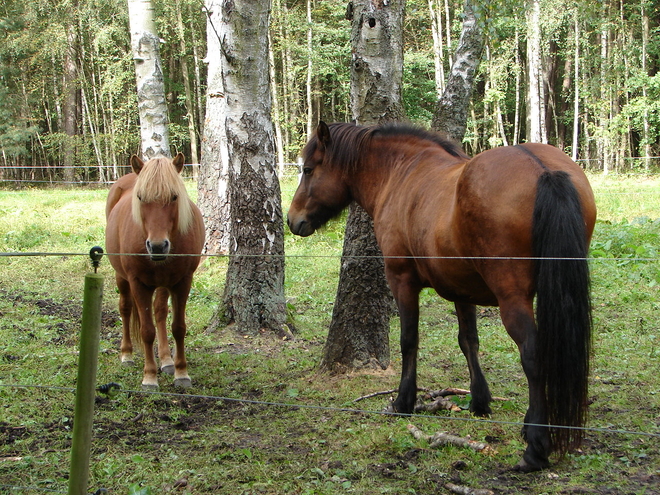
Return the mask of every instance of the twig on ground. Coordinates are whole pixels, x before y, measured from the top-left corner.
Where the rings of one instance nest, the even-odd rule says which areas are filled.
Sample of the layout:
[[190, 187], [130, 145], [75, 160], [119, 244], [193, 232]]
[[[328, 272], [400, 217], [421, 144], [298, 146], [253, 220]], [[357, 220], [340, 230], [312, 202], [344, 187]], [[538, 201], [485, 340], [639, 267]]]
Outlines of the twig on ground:
[[427, 440], [430, 448], [436, 448], [445, 445], [451, 445], [470, 448], [478, 452], [486, 452], [490, 450], [488, 443], [475, 441], [468, 438], [460, 437], [443, 432], [438, 432], [433, 435], [425, 435], [420, 429], [410, 423], [407, 428], [414, 438], [418, 440]]
[[[399, 389], [393, 389], [389, 390], [376, 392], [359, 397], [355, 399], [354, 398], [354, 402], [359, 402], [359, 401], [375, 397], [384, 395], [388, 395], [396, 393]], [[423, 392], [429, 393], [429, 390], [425, 388], [419, 388], [416, 390]]]
[[453, 483], [445, 483], [445, 488], [451, 492], [458, 495], [494, 495], [493, 491], [486, 489], [476, 489], [464, 486], [452, 484]]
[[433, 402], [428, 404], [419, 403], [414, 407], [415, 412], [436, 412], [440, 410], [456, 411], [455, 412], [461, 411], [461, 408], [452, 401], [443, 397], [437, 397]]
[[[430, 392], [424, 395], [424, 399], [434, 399], [438, 397], [445, 397], [453, 395], [459, 395], [463, 396], [471, 394], [470, 390], [458, 388], [449, 387], [444, 389]], [[506, 401], [510, 399], [502, 397], [493, 397], [492, 400], [499, 401]]]

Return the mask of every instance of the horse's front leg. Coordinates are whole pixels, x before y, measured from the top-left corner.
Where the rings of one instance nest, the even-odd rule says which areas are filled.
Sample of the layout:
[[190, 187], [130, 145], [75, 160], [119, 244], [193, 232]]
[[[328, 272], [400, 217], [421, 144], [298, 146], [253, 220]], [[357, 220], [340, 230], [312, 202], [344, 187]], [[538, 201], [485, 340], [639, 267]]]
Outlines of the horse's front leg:
[[418, 325], [419, 321], [419, 288], [414, 284], [398, 281], [394, 284], [390, 283], [396, 300], [399, 312], [401, 329], [400, 342], [402, 357], [402, 369], [398, 395], [392, 406], [395, 412], [408, 414], [413, 412], [416, 400], [417, 392], [416, 370], [419, 341]]
[[192, 382], [188, 374], [184, 340], [187, 332], [185, 314], [186, 306], [192, 282], [192, 276], [186, 278], [173, 287], [171, 291], [172, 299], [172, 334], [175, 342], [174, 373], [174, 385], [183, 388], [188, 388], [192, 386]]
[[119, 310], [122, 322], [122, 337], [120, 347], [120, 358], [123, 365], [128, 366], [134, 366], [133, 347], [130, 330], [131, 324], [131, 318], [133, 307], [133, 299], [129, 282], [116, 274], [116, 282], [119, 293]]
[[154, 300], [154, 313], [156, 322], [158, 350], [158, 355], [162, 372], [173, 376], [175, 368], [168, 341], [167, 326], [168, 305], [169, 291], [165, 288], [160, 288], [156, 289]]
[[472, 399], [470, 405], [470, 411], [474, 414], [480, 416], [486, 416], [491, 414], [490, 404], [492, 397], [487, 382], [481, 369], [478, 356], [479, 348], [479, 341], [476, 322], [476, 308], [473, 304], [459, 303], [455, 303], [459, 326], [459, 332], [458, 337], [459, 345], [467, 361], [470, 374], [470, 390]]
[[153, 345], [156, 337], [156, 329], [154, 325], [152, 311], [152, 302], [154, 290], [145, 286], [138, 281], [131, 281], [131, 290], [133, 295], [140, 322], [140, 333], [143, 346], [144, 358], [144, 364], [142, 388], [146, 390], [158, 389], [157, 370]]

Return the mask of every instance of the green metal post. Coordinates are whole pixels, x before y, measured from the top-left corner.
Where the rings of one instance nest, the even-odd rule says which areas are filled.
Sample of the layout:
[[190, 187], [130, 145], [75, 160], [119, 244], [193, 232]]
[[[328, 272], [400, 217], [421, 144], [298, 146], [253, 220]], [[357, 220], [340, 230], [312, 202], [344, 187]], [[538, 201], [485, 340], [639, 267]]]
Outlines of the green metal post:
[[84, 298], [79, 350], [80, 348], [78, 369], [70, 470], [68, 495], [86, 495], [89, 473], [89, 462], [94, 412], [95, 388], [102, 313], [103, 275], [95, 273], [88, 273], [85, 278]]

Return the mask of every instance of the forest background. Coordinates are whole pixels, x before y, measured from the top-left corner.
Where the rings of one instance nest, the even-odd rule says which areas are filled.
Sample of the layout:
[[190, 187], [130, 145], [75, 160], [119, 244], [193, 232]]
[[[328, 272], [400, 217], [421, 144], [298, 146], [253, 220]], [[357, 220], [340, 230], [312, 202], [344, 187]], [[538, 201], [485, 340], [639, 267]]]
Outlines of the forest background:
[[[502, 0], [473, 2], [488, 39], [480, 66], [463, 146], [470, 155], [500, 145], [538, 139], [559, 146], [590, 170], [617, 171], [657, 168], [652, 157], [658, 155], [660, 126], [660, 39], [657, 35], [660, 19], [656, 2], [645, 0]], [[111, 180], [119, 176], [130, 155], [140, 151], [140, 133], [126, 0], [5, 0], [0, 9], [0, 123], [0, 178]], [[350, 121], [350, 22], [345, 19], [347, 0], [273, 0], [270, 27], [271, 69], [274, 123], [283, 137], [278, 162], [294, 162], [317, 121]], [[206, 94], [206, 11], [202, 0], [154, 0], [170, 121], [170, 141], [173, 151], [182, 151], [191, 163], [199, 163], [206, 98], [223, 96]], [[408, 0], [406, 5], [403, 101], [408, 120], [429, 128], [462, 26], [463, 0]], [[529, 74], [528, 37], [540, 36], [540, 104], [528, 102]], [[542, 112], [541, 138], [530, 138], [526, 119], [532, 112]], [[532, 4], [540, 5], [539, 17], [528, 15]]]

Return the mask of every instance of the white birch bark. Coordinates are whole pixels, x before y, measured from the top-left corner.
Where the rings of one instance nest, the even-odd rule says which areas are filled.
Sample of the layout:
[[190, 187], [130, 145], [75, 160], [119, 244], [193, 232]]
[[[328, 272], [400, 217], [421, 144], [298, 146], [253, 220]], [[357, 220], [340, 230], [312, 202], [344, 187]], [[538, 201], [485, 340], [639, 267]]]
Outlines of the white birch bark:
[[221, 24], [221, 0], [206, 0], [205, 9], [207, 13], [207, 54], [205, 60], [207, 64], [207, 91], [206, 108], [201, 149], [200, 172], [198, 180], [198, 204], [203, 215], [206, 228], [206, 237], [205, 252], [209, 254], [227, 254], [229, 249], [229, 231], [230, 205], [228, 198], [228, 153], [226, 131], [224, 124], [226, 117], [225, 91], [221, 68], [221, 52], [219, 28]]
[[[228, 224], [213, 223], [216, 227], [227, 232], [229, 263], [223, 298], [224, 306], [216, 319], [234, 323], [237, 331], [244, 334], [255, 334], [262, 330], [272, 330], [283, 335], [291, 336], [286, 328], [286, 308], [284, 296], [284, 255], [283, 223], [280, 192], [275, 160], [274, 132], [271, 117], [271, 101], [268, 50], [268, 33], [270, 0], [207, 0], [207, 7], [212, 25], [210, 36], [217, 36], [217, 52], [209, 52], [209, 56], [220, 55], [216, 75], [220, 80], [221, 93], [208, 99], [217, 102], [217, 141], [222, 168], [216, 177], [219, 196], [225, 207], [222, 218], [228, 218]], [[209, 135], [210, 119], [205, 126], [205, 134]], [[201, 173], [214, 173], [218, 169], [212, 168]], [[218, 213], [207, 211], [207, 217]]]
[[160, 39], [156, 31], [153, 7], [150, 0], [128, 0], [129, 19], [133, 56], [135, 64], [137, 93], [140, 122], [142, 150], [143, 158], [148, 159], [158, 156], [171, 156], [169, 146], [168, 121], [167, 105], [165, 99], [164, 82], [160, 52]]
[[541, 74], [540, 39], [540, 4], [539, 0], [529, 0], [528, 4], [527, 21], [527, 58], [528, 64], [527, 77], [528, 81], [527, 110], [527, 142], [542, 142], [542, 137], [541, 108], [542, 104], [541, 95], [542, 95], [541, 88], [542, 81]]
[[432, 124], [433, 129], [443, 131], [460, 143], [463, 139], [465, 133], [470, 102], [475, 74], [480, 63], [485, 43], [482, 30], [478, 23], [474, 10], [472, 0], [466, 0], [464, 4], [463, 27], [454, 55], [451, 68], [442, 97], [438, 101]]
[[574, 50], [574, 80], [573, 125], [572, 148], [572, 158], [575, 162], [578, 158], [579, 134], [580, 86], [579, 82], [580, 78], [580, 50], [580, 33], [577, 6], [574, 13], [574, 41], [575, 45]]
[[436, 92], [439, 99], [441, 97], [445, 86], [444, 61], [444, 49], [442, 29], [442, 18], [439, 0], [428, 0], [431, 23], [434, 52], [435, 80]]

